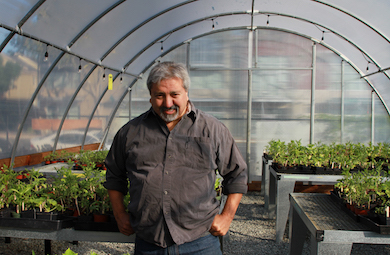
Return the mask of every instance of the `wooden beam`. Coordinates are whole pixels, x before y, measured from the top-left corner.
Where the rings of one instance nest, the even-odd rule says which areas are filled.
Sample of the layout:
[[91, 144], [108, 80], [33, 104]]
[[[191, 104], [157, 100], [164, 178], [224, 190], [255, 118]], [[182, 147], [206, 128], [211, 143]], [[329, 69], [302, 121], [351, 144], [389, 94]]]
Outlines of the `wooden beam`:
[[[50, 154], [53, 151], [45, 151], [47, 152], [34, 153], [34, 154], [19, 156], [15, 157], [14, 164], [14, 168], [26, 166], [36, 165], [42, 163], [45, 156]], [[86, 151], [93, 150], [97, 150], [99, 146], [99, 143], [94, 143], [96, 144], [92, 144], [84, 145], [84, 150]], [[80, 152], [81, 148], [81, 146], [78, 146], [74, 147], [57, 150], [57, 152], [65, 151], [72, 152]], [[7, 165], [5, 166], [10, 167], [11, 158], [6, 158], [4, 159], [0, 159], [0, 166]]]

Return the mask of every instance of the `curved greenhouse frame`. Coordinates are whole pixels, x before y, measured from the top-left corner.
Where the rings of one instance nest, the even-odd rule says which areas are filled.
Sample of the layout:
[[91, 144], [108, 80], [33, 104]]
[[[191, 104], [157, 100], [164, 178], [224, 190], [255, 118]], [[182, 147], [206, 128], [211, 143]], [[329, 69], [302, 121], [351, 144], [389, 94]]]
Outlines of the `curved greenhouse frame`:
[[388, 15], [390, 2], [384, 0], [371, 2], [360, 0], [315, 0], [253, 1], [217, 0], [162, 1], [104, 0], [65, 1], [57, 0], [22, 0], [8, 1], [0, 0], [0, 66], [1, 84], [0, 159], [2, 164], [18, 166], [31, 165], [42, 159], [43, 154], [62, 149], [108, 149], [119, 127], [150, 107], [145, 81], [150, 68], [157, 62], [171, 60], [186, 63], [193, 81], [189, 96], [197, 107], [216, 116], [230, 129], [249, 165], [252, 181], [261, 176], [261, 154], [270, 139], [299, 140], [304, 144], [320, 142], [329, 143], [359, 142], [364, 143], [390, 142], [390, 31]]

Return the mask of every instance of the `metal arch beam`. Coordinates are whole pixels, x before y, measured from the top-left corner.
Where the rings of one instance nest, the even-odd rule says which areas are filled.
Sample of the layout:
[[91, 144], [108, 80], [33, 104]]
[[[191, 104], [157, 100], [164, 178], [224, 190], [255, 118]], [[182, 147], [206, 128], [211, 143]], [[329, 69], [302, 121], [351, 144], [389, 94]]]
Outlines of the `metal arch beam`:
[[[373, 60], [370, 57], [366, 52], [359, 48], [349, 40], [332, 30], [324, 26], [309, 20], [304, 19], [294, 16], [286, 14], [279, 13], [265, 12], [255, 12], [261, 14], [270, 14], [284, 16], [302, 20], [312, 23], [325, 28], [333, 33], [338, 35], [348, 42], [356, 47], [369, 58], [378, 67], [380, 66]], [[116, 3], [106, 10], [96, 18], [77, 35], [71, 42], [68, 47], [72, 46], [77, 39], [94, 24], [105, 15], [110, 11], [125, 1], [126, 0], [121, 0]], [[388, 40], [385, 36], [371, 26], [366, 23], [362, 20], [355, 16], [341, 9], [334, 6], [327, 5], [342, 12], [352, 17], [361, 22], [377, 33], [382, 37]], [[151, 20], [173, 9], [183, 5], [188, 4], [198, 0], [191, 0], [184, 3], [179, 4], [161, 12], [152, 17], [139, 25], [137, 29]], [[250, 14], [247, 10], [246, 12], [236, 13], [221, 14], [210, 16], [207, 18], [203, 18], [197, 21], [191, 23], [191, 24], [197, 22], [207, 19], [228, 15], [245, 14], [243, 13]], [[119, 40], [111, 49], [111, 51], [124, 40], [125, 37], [121, 37], [124, 39]], [[28, 13], [33, 13], [40, 5], [38, 4]], [[29, 38], [46, 43], [38, 38], [34, 38], [30, 34]], [[95, 63], [91, 60], [83, 58], [85, 60], [96, 65], [100, 65], [100, 63]], [[67, 49], [63, 49], [57, 46], [50, 45], [62, 51], [67, 51]], [[137, 75], [125, 72], [123, 73], [127, 74], [131, 76], [137, 77]], [[120, 72], [120, 70], [115, 70], [109, 67], [105, 67], [108, 69], [112, 69], [114, 71]], [[78, 55], [68, 52], [70, 54], [79, 57]], [[16, 33], [13, 29], [7, 28], [15, 33]], [[166, 34], [165, 36], [175, 31], [175, 30]], [[41, 0], [41, 4], [45, 1]], [[324, 4], [318, 0], [317, 2]], [[253, 11], [251, 14], [253, 18]], [[51, 43], [46, 42], [47, 45]], [[25, 18], [24, 21], [29, 18]], [[131, 31], [127, 35], [131, 34]], [[387, 74], [385, 75], [390, 78]], [[106, 56], [108, 52], [104, 55]], [[127, 67], [127, 65], [124, 66]]]
[[[336, 50], [331, 47], [322, 41], [318, 41], [307, 35], [304, 35], [290, 30], [278, 28], [261, 27], [259, 28], [281, 31], [294, 34], [308, 39], [312, 41], [325, 47], [337, 55], [344, 61], [350, 65], [356, 72], [360, 73], [361, 71], [352, 63]], [[189, 41], [197, 39], [211, 34], [234, 30], [247, 30], [247, 27], [237, 27], [231, 28], [223, 29], [215, 31], [210, 31], [209, 33], [205, 33], [192, 38], [189, 40], [180, 43], [172, 47], [159, 56], [156, 60], [151, 62], [149, 65], [144, 68], [141, 74], [146, 72], [150, 67], [152, 67], [159, 58], [163, 57], [172, 51], [184, 44], [188, 44]], [[104, 134], [103, 140], [99, 146], [100, 149], [104, 144], [111, 126], [113, 120], [120, 105], [128, 92], [134, 85], [138, 81], [136, 78], [130, 85], [128, 89], [121, 97], [112, 113]], [[377, 97], [378, 96], [390, 116], [390, 113], [386, 105], [383, 100], [380, 96], [376, 90]], [[374, 86], [366, 79], [366, 81], [373, 90], [375, 90]], [[251, 69], [257, 69], [256, 67]]]
[[[364, 53], [369, 57], [369, 55], [367, 54], [350, 41], [348, 40], [346, 40], [350, 43], [360, 50], [360, 51]], [[211, 18], [219, 16], [225, 16], [222, 14], [220, 15], [215, 15], [209, 17]], [[299, 17], [290, 16], [290, 17], [303, 20], [305, 19], [297, 18]], [[203, 20], [210, 19], [208, 18], [202, 18], [199, 22]], [[284, 14], [278, 14], [281, 15], [289, 17], [288, 15]], [[64, 49], [58, 48], [64, 52], [66, 52]], [[77, 55], [68, 52], [68, 54], [75, 55], [75, 56]], [[376, 90], [377, 95], [381, 98], [380, 96]], [[171, 33], [177, 30], [172, 30], [170, 33]], [[136, 77], [138, 77], [137, 76], [130, 74], [128, 74]], [[235, 14], [229, 13], [229, 15], [233, 15]], [[385, 75], [389, 78], [389, 77], [386, 73]], [[310, 22], [310, 23], [315, 24], [314, 22]], [[327, 29], [330, 31], [332, 31], [328, 28], [325, 29]], [[92, 63], [94, 62], [87, 60], [88, 61]], [[320, 26], [326, 28], [323, 26], [318, 24]], [[36, 39], [34, 39], [40, 41], [42, 40]], [[384, 103], [382, 99], [381, 99], [382, 103]], [[308, 22], [310, 21], [306, 20], [304, 20]], [[141, 54], [143, 53], [140, 53], [137, 57]], [[345, 38], [341, 36], [342, 38], [347, 39]], [[42, 3], [45, 1], [41, 1]], [[263, 13], [267, 13], [269, 12], [265, 12]], [[39, 7], [38, 5], [37, 9]], [[248, 14], [247, 11], [246, 14]], [[333, 33], [335, 33], [334, 30]], [[154, 44], [156, 42], [155, 40]], [[239, 13], [242, 14], [244, 13]], [[191, 22], [194, 23], [196, 22]], [[142, 51], [143, 52], [146, 50]], [[372, 60], [371, 57], [370, 59]], [[376, 63], [375, 64], [378, 66]], [[184, 27], [183, 25], [182, 27]], [[169, 34], [168, 32], [167, 34]], [[24, 36], [26, 36], [25, 34]], [[73, 39], [72, 41], [74, 41]], [[375, 62], [374, 60], [373, 62]], [[63, 54], [62, 55], [63, 57]], [[95, 64], [96, 66], [96, 63]]]
[[[17, 145], [18, 145], [21, 133], [29, 113], [32, 105], [37, 95], [47, 78], [50, 74], [54, 68], [65, 54], [65, 50], [56, 47], [62, 51], [49, 69], [44, 76], [41, 81], [31, 98], [27, 109], [21, 124], [19, 127], [14, 143], [11, 154], [11, 165], [14, 163]], [[86, 31], [101, 18], [124, 1], [122, 0], [116, 3], [109, 8], [91, 22], [74, 38], [73, 38], [68, 46], [70, 48], [81, 36]], [[24, 24], [27, 19], [47, 0], [42, 0], [36, 4], [22, 20], [20, 23]], [[56, 136], [55, 145], [57, 144], [59, 136], [60, 129], [59, 129]], [[86, 131], [83, 140], [83, 146], [85, 141]], [[16, 33], [15, 31], [11, 32], [12, 36]], [[95, 69], [97, 64], [95, 64], [95, 67], [91, 69]], [[9, 42], [9, 38], [5, 45]], [[41, 40], [33, 38], [36, 40], [41, 41]], [[34, 37], [29, 37], [32, 38]], [[131, 75], [133, 74], [128, 74]]]
[[138, 79], [135, 79], [125, 92], [123, 94], [118, 101], [117, 105], [116, 106], [113, 110], [110, 116], [110, 118], [105, 129], [104, 135], [102, 140], [99, 146], [99, 149], [101, 149], [103, 145], [104, 144], [110, 128], [113, 120], [121, 104], [125, 97], [131, 90], [132, 85], [138, 81]]
[[132, 34], [140, 28], [151, 21], [160, 16], [172, 10], [185, 5], [200, 0], [190, 0], [183, 2], [173, 6], [158, 13], [154, 15], [142, 22], [138, 25], [132, 29], [123, 36], [102, 56], [100, 60], [103, 61], [117, 46]]
[[[119, 70], [112, 67], [103, 65], [90, 59], [85, 58], [72, 52], [68, 49], [63, 48], [59, 46], [53, 44], [45, 40], [43, 40], [27, 33], [23, 33], [18, 35], [23, 36], [35, 41], [46, 44], [60, 51], [84, 60], [85, 61], [90, 63], [94, 65], [97, 65], [116, 72], [121, 72], [124, 70]], [[15, 34], [18, 32], [14, 28], [1, 24], [0, 23], [0, 27], [1, 27], [12, 32]], [[130, 76], [137, 77], [137, 75], [128, 72], [124, 72], [122, 73]]]
[[[37, 2], [30, 10], [19, 22], [17, 26], [17, 29], [20, 29], [24, 24], [34, 13], [46, 0], [41, 0]], [[9, 42], [17, 32], [18, 31], [11, 31], [11, 32], [5, 39], [0, 46], [0, 54], [2, 51]]]
[[125, 64], [123, 69], [127, 69], [129, 65], [130, 65], [144, 52], [156, 43], [160, 41], [161, 41], [161, 39], [166, 37], [171, 34], [181, 29], [194, 24], [217, 17], [229, 16], [234, 15], [248, 15], [247, 11], [243, 12], [226, 13], [210, 16], [205, 17], [189, 22], [169, 31], [162, 35], [158, 37], [158, 38], [151, 42], [141, 50], [134, 56]]
[[[86, 138], [89, 128], [90, 124], [97, 109], [101, 101], [108, 90], [108, 87], [105, 87], [105, 90], [104, 90], [99, 98], [96, 103], [94, 108], [91, 113], [90, 117], [86, 126], [82, 143], [81, 148], [82, 150], [84, 147], [84, 146]], [[113, 83], [116, 79], [120, 74], [121, 73], [117, 73], [113, 79]]]
[[390, 39], [387, 37], [382, 33], [376, 29], [360, 18], [359, 18], [356, 16], [345, 10], [325, 2], [318, 0], [311, 0], [313, 1], [326, 6], [330, 7], [347, 15], [357, 20], [362, 23], [368, 27], [372, 30], [374, 31], [388, 42], [390, 43]]
[[[369, 58], [369, 60], [379, 68], [380, 68], [380, 65], [365, 51], [357, 45], [352, 41], [341, 34], [332, 29], [331, 29], [328, 27], [313, 21], [299, 17], [281, 13], [273, 12], [257, 12], [260, 14], [269, 14], [277, 16], [282, 16], [299, 20], [318, 26], [322, 27], [327, 30], [338, 36], [353, 46]], [[390, 79], [390, 75], [386, 75], [388, 79]]]
[[69, 42], [68, 47], [72, 47], [75, 42], [98, 21], [104, 17], [104, 16], [117, 7], [121, 4], [127, 0], [119, 0], [119, 1], [115, 3], [105, 10], [94, 19], [85, 27]]
[[56, 65], [60, 60], [65, 53], [61, 52], [57, 58], [50, 67], [43, 78], [41, 80], [39, 84], [31, 97], [25, 112], [22, 120], [18, 128], [11, 154], [11, 158], [10, 165], [11, 167], [13, 164], [15, 159], [16, 149], [18, 145], [21, 134], [23, 128], [29, 113], [31, 109], [32, 105], [36, 98], [41, 88], [48, 77]]
[[[94, 19], [86, 26], [69, 42], [68, 47], [72, 47], [75, 42], [87, 31], [97, 22], [110, 12], [121, 4], [125, 2], [127, 0], [119, 0], [119, 1], [115, 3], [105, 10]], [[72, 97], [64, 113], [58, 130], [56, 136], [53, 150], [55, 152], [58, 141], [60, 132], [62, 128], [63, 124], [72, 104], [76, 97], [78, 93], [81, 89], [89, 77], [97, 67], [96, 63], [95, 66], [91, 68], [91, 69], [87, 75], [86, 75], [76, 91]], [[95, 111], [96, 111], [97, 107], [99, 103], [98, 103], [95, 107], [87, 124], [84, 134], [81, 147], [83, 149], [85, 142], [88, 129]], [[101, 96], [98, 101], [99, 102], [102, 98], [107, 90], [108, 89], [106, 89]]]
[[[135, 61], [140, 55], [152, 46], [163, 38], [183, 28], [193, 24], [201, 22], [208, 19], [218, 17], [232, 15], [237, 15], [248, 14], [248, 12], [238, 12], [234, 13], [227, 13], [216, 15], [205, 17], [188, 23], [167, 32], [150, 43], [146, 46], [137, 54], [129, 61], [128, 61], [124, 67], [124, 69], [127, 69], [129, 65]], [[300, 20], [307, 22], [311, 24], [320, 26], [324, 28], [338, 36], [344, 40], [364, 54], [380, 69], [380, 66], [371, 56], [357, 45], [347, 38], [341, 34], [325, 26], [310, 20], [305, 19], [287, 14], [271, 12], [257, 12], [263, 14], [269, 14], [283, 16]], [[384, 106], [390, 116], [390, 112], [388, 107], [379, 93], [369, 81], [365, 78], [367, 82], [373, 89]], [[354, 68], [362, 77], [362, 72], [355, 67]], [[324, 44], [318, 40], [314, 40], [318, 43]], [[390, 79], [390, 76], [384, 73], [387, 78]], [[339, 52], [337, 55], [342, 56]], [[310, 38], [312, 41], [313, 39], [311, 36]], [[267, 26], [266, 29], [270, 29]], [[346, 61], [349, 63], [351, 61]], [[297, 34], [299, 33], [294, 33]]]
[[97, 67], [96, 64], [95, 66], [91, 68], [91, 69], [81, 82], [78, 87], [74, 93], [67, 106], [65, 110], [57, 131], [54, 144], [53, 147], [53, 152], [57, 150], [56, 149], [58, 142], [59, 136], [66, 118], [73, 103], [76, 97], [83, 86], [92, 73], [94, 72]]
[[[269, 26], [265, 27], [257, 27], [257, 29], [261, 28], [262, 29], [269, 29], [274, 30], [281, 31], [297, 35], [308, 39], [327, 48], [328, 49], [333, 52], [352, 67], [357, 73], [362, 74], [363, 72], [354, 64], [348, 59], [345, 58], [345, 56], [324, 42], [313, 38], [310, 36], [295, 32], [296, 31], [287, 30], [287, 29], [268, 27]], [[382, 97], [371, 82], [366, 78], [364, 78], [367, 83], [377, 95], [379, 99], [382, 103], [385, 109], [389, 115], [390, 117], [390, 111], [387, 105], [384, 101]], [[225, 31], [232, 30], [249, 29], [246, 27], [236, 27], [234, 28], [230, 28], [221, 30], [213, 31], [191, 38], [193, 40], [215, 33], [223, 32]], [[162, 55], [159, 56], [163, 56], [169, 52], [182, 45], [186, 43], [187, 42], [183, 42], [179, 44], [178, 44]], [[153, 62], [146, 68], [145, 68], [143, 72], [147, 72], [145, 71], [152, 66], [154, 62]]]
[[[306, 35], [301, 34], [290, 30], [279, 28], [260, 27], [260, 28], [265, 29], [269, 29], [281, 31], [290, 33], [298, 35], [304, 37], [313, 41], [318, 44], [320, 44], [336, 54], [337, 55], [343, 60], [351, 66], [358, 74], [362, 75], [363, 73], [359, 68], [348, 59], [344, 58], [346, 57], [338, 51], [332, 47], [323, 42]], [[390, 117], [390, 112], [389, 108], [385, 102], [384, 101], [382, 97], [376, 89], [375, 87], [366, 77], [362, 76], [361, 78], [363, 78], [376, 94], [383, 105], [385, 109], [389, 115]]]
[[[144, 52], [163, 38], [183, 28], [212, 18], [225, 16], [236, 15], [246, 15], [251, 14], [246, 11], [244, 12], [225, 13], [201, 18], [182, 25], [170, 31], [169, 31], [157, 38], [142, 49], [139, 53], [134, 56], [125, 64], [123, 69], [125, 70]], [[370, 61], [374, 64], [380, 69], [380, 66], [369, 54], [354, 43], [352, 41], [341, 34], [323, 25], [310, 20], [295, 16], [287, 14], [274, 12], [257, 12], [257, 14], [269, 14], [277, 16], [281, 16], [295, 19], [299, 20], [315, 25], [322, 27], [327, 30], [338, 36], [353, 46], [368, 57]], [[390, 80], [390, 76], [386, 75]]]

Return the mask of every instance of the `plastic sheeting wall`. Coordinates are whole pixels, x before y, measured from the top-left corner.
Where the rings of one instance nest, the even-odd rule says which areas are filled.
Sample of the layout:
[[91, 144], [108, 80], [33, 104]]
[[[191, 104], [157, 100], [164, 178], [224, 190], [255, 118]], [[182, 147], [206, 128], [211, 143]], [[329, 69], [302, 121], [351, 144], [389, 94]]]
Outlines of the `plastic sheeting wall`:
[[[0, 0], [0, 72], [1, 76], [0, 139], [0, 159], [97, 142], [105, 142], [104, 147], [108, 148], [116, 130], [128, 120], [129, 111], [132, 117], [148, 108], [148, 92], [141, 86], [151, 65], [160, 59], [172, 59], [189, 64], [194, 85], [189, 95], [198, 106], [220, 118], [232, 131], [244, 154], [250, 153], [251, 168], [257, 169], [258, 158], [266, 142], [273, 138], [288, 139], [302, 139], [303, 143], [321, 141], [326, 142], [335, 141], [384, 142], [389, 140], [390, 61], [390, 28], [388, 24], [389, 1], [343, 0], [284, 0], [280, 1], [254, 0], [151, 0], [147, 1], [123, 0], [18, 0], [12, 1]], [[248, 112], [247, 84], [252, 84], [251, 105], [252, 109]], [[114, 90], [107, 90], [108, 74], [113, 74]], [[45, 62], [46, 51], [49, 57]]]
[[[253, 63], [251, 129], [250, 154], [251, 180], [259, 180], [261, 173], [261, 158], [264, 148], [271, 139], [280, 139], [284, 141], [301, 140], [303, 144], [308, 144], [310, 139], [311, 95], [312, 83], [313, 41], [297, 35], [280, 31], [258, 30], [257, 51], [253, 49]], [[248, 87], [248, 30], [239, 30], [220, 33], [204, 37], [191, 41], [188, 46], [184, 45], [163, 57], [161, 61], [171, 60], [186, 63], [188, 59], [192, 84], [189, 93], [190, 98], [197, 107], [215, 116], [227, 125], [233, 134], [243, 155], [247, 157], [247, 113]], [[367, 143], [371, 141], [372, 99], [372, 88], [360, 77], [356, 71], [335, 53], [320, 45], [316, 45], [315, 92], [314, 142], [332, 143], [353, 142]], [[139, 81], [132, 87], [131, 98], [131, 116], [136, 117], [150, 107], [149, 96], [144, 79]], [[390, 142], [389, 120], [383, 107], [374, 95], [375, 109], [375, 135], [374, 142]], [[126, 115], [129, 111], [129, 101], [126, 97], [114, 121], [115, 125], [111, 128], [108, 143], [112, 142], [112, 137], [120, 126], [127, 122]]]

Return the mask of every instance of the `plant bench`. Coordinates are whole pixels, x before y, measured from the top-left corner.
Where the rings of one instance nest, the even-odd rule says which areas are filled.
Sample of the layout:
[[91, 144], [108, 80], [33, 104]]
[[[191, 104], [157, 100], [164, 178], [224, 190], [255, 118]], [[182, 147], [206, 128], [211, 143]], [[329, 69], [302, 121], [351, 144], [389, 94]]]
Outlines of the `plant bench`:
[[37, 239], [44, 240], [45, 244], [45, 254], [51, 254], [51, 240], [62, 241], [69, 241], [73, 242], [78, 241], [103, 242], [133, 243], [135, 240], [135, 235], [127, 236], [119, 232], [92, 231], [78, 231], [71, 228], [62, 229], [53, 231], [54, 230], [32, 229], [17, 229], [13, 227], [0, 227], [0, 237], [6, 237], [6, 241], [10, 238], [22, 238]]
[[390, 244], [390, 235], [380, 234], [376, 232], [370, 231], [368, 227], [360, 222], [357, 222], [338, 206], [334, 199], [331, 198], [332, 195], [315, 193], [311, 194], [305, 193], [291, 193], [290, 198], [291, 213], [290, 214], [290, 254], [302, 254], [303, 247], [306, 237], [308, 231], [310, 234], [310, 244], [311, 254], [325, 255], [326, 254], [350, 254], [353, 243], [372, 244]]
[[276, 237], [275, 239], [277, 243], [282, 242], [288, 218], [289, 210], [289, 194], [294, 192], [294, 189], [296, 182], [307, 182], [310, 184], [335, 184], [338, 180], [344, 177], [341, 175], [327, 175], [305, 174], [284, 174], [276, 172], [270, 164], [266, 169], [262, 171], [269, 171], [268, 176], [269, 183], [264, 186], [269, 188], [264, 190], [265, 194], [264, 195], [265, 205], [268, 210], [270, 219], [276, 216]]

